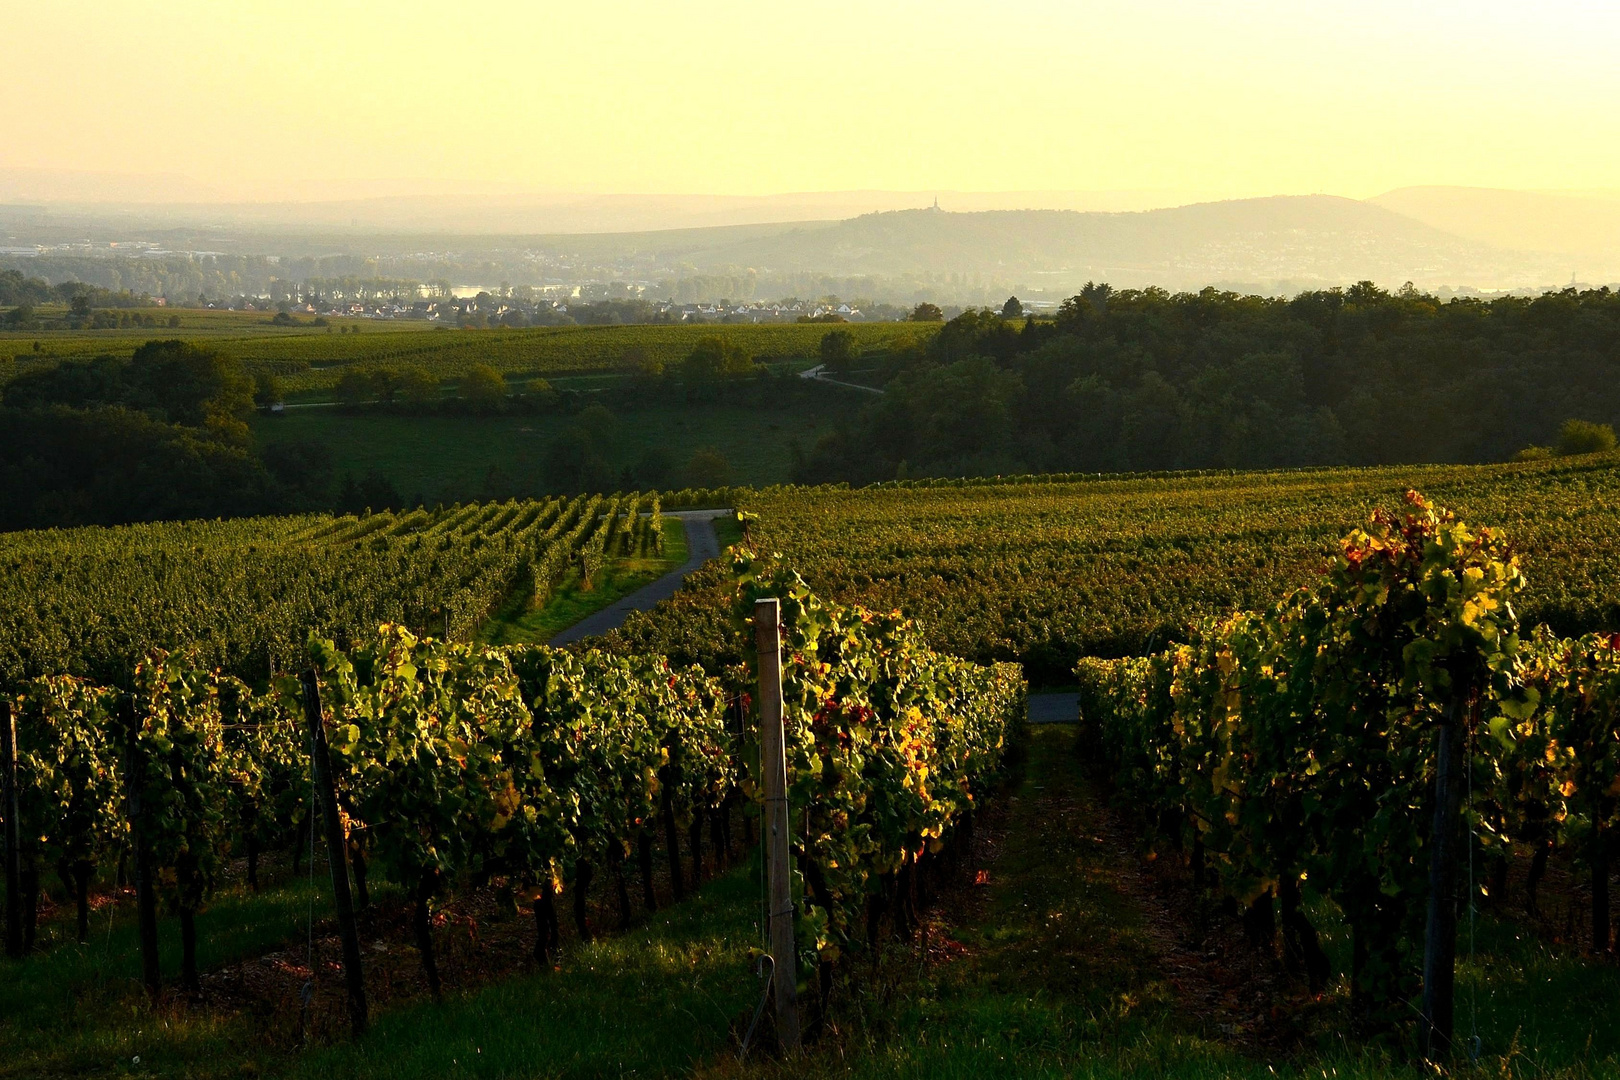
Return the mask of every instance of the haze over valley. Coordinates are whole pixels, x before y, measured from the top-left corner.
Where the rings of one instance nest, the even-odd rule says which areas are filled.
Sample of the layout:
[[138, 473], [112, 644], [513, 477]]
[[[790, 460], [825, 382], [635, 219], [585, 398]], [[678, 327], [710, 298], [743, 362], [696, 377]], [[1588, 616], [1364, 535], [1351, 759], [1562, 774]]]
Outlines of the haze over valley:
[[[364, 277], [477, 290], [517, 285], [551, 288], [561, 296], [706, 302], [836, 294], [895, 304], [925, 299], [949, 305], [987, 304], [1016, 293], [1038, 309], [1074, 293], [1087, 281], [1194, 291], [1204, 287], [1278, 295], [1369, 280], [1392, 289], [1408, 283], [1441, 295], [1535, 291], [1620, 280], [1620, 199], [1475, 189], [1409, 188], [1362, 200], [1323, 195], [1278, 196], [1141, 207], [1165, 199], [1162, 194], [840, 192], [777, 197], [419, 195], [288, 203], [11, 201], [0, 204], [0, 266], [46, 278], [161, 296], [191, 287], [218, 300], [261, 295], [304, 278]], [[122, 185], [101, 182], [90, 191], [161, 194], [130, 181]], [[15, 173], [0, 193], [37, 191]]]

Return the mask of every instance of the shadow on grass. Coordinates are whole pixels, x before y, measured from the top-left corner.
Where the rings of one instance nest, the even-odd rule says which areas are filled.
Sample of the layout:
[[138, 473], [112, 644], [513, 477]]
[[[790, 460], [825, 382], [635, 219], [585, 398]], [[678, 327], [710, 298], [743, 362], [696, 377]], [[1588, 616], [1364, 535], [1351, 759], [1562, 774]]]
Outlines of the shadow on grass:
[[[925, 961], [915, 953], [889, 958], [877, 977], [856, 981], [840, 1011], [841, 1036], [797, 1062], [770, 1064], [750, 1074], [789, 1077], [918, 1078], [1077, 1077], [1412, 1078], [1436, 1075], [1406, 1060], [1400, 1050], [1347, 1039], [1343, 983], [1324, 1004], [1325, 1031], [1290, 1051], [1264, 1051], [1242, 1045], [1223, 1030], [1223, 1010], [1209, 1003], [1231, 990], [1216, 972], [1199, 974], [1197, 954], [1168, 941], [1151, 892], [1130, 881], [1136, 856], [1109, 835], [1109, 823], [1081, 779], [1069, 725], [1033, 727], [1027, 768], [1020, 787], [1008, 797], [998, 842], [987, 863], [989, 884], [958, 899], [937, 928], [953, 942]], [[1510, 922], [1481, 920], [1472, 956], [1462, 940], [1457, 1021], [1460, 1052], [1454, 1075], [1577, 1078], [1620, 1075], [1620, 1027], [1610, 1020], [1620, 1000], [1620, 969], [1545, 942]], [[1481, 1040], [1478, 1062], [1471, 1061], [1467, 1040], [1477, 1019]], [[718, 1059], [707, 1071], [726, 1076], [739, 1070]]]
[[[274, 1055], [249, 1018], [215, 1013], [166, 1000], [152, 1007], [141, 987], [133, 896], [124, 896], [116, 908], [93, 916], [89, 943], [81, 946], [69, 938], [71, 921], [56, 920], [43, 930], [42, 951], [31, 958], [0, 964], [0, 1077], [119, 1075], [236, 1076]], [[204, 971], [297, 942], [307, 933], [311, 891], [307, 880], [293, 879], [258, 894], [237, 889], [215, 898], [197, 920], [199, 968]], [[177, 981], [180, 959], [179, 927], [175, 919], [159, 919], [160, 967], [167, 985]], [[317, 903], [316, 918], [324, 915], [324, 905]]]
[[[87, 947], [66, 944], [26, 963], [0, 965], [0, 1076], [287, 1076], [311, 1080], [336, 1078], [685, 1076], [995, 1078], [1003, 1077], [1354, 1078], [1430, 1076], [1392, 1052], [1343, 1038], [1341, 984], [1323, 1005], [1321, 1040], [1274, 1053], [1243, 1046], [1220, 1029], [1221, 1014], [1203, 1003], [1210, 980], [1166, 934], [1152, 894], [1134, 885], [1135, 856], [1117, 840], [1079, 776], [1069, 728], [1045, 724], [1032, 731], [1027, 771], [994, 832], [987, 886], [953, 892], [940, 909], [930, 950], [897, 949], [875, 975], [863, 964], [838, 1005], [836, 1031], [799, 1061], [736, 1063], [729, 1029], [758, 1000], [748, 954], [759, 939], [757, 879], [746, 869], [735, 870], [629, 932], [570, 949], [556, 970], [533, 972], [449, 996], [440, 1004], [422, 1000], [379, 1011], [366, 1039], [293, 1053], [272, 1043], [255, 1017], [147, 1004], [136, 985], [138, 963], [127, 909]], [[1457, 1027], [1462, 1040], [1478, 1025], [1482, 1052], [1477, 1066], [1462, 1058], [1456, 1076], [1577, 1078], [1620, 1075], [1620, 1029], [1609, 1020], [1620, 997], [1620, 969], [1544, 940], [1511, 921], [1481, 920], [1473, 951], [1462, 948]], [[223, 895], [199, 921], [205, 969], [298, 941], [306, 926], [308, 885], [292, 881], [262, 895]], [[165, 971], [172, 976], [178, 961], [175, 927], [164, 920]]]
[[750, 973], [749, 948], [758, 941], [758, 886], [746, 869], [712, 882], [680, 906], [657, 913], [648, 924], [570, 951], [557, 970], [538, 972], [447, 999], [442, 1004], [423, 1002], [382, 1015], [362, 1042], [313, 1051], [297, 1062], [290, 1075], [317, 1080], [340, 1076], [400, 1080], [454, 1076], [493, 1077], [590, 1077], [687, 1074], [701, 1061], [728, 1054], [730, 1024], [757, 1000], [758, 987]]

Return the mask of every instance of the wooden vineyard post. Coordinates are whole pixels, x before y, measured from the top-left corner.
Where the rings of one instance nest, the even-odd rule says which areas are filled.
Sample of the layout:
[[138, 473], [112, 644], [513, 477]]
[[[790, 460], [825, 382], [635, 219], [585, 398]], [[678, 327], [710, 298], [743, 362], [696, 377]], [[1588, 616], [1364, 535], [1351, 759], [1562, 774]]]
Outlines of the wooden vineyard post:
[[332, 775], [328, 744], [316, 676], [312, 669], [302, 676], [304, 708], [311, 735], [311, 753], [315, 785], [321, 807], [341, 943], [352, 1033], [357, 1038], [364, 1034], [368, 1026], [368, 1013], [358, 937], [350, 889], [347, 849]]
[[1461, 791], [1460, 771], [1469, 767], [1462, 757], [1462, 727], [1469, 704], [1470, 689], [1459, 679], [1437, 733], [1437, 752], [1422, 993], [1423, 1046], [1426, 1060], [1439, 1063], [1449, 1057], [1453, 1035], [1456, 937], [1456, 902], [1455, 889]]
[[15, 719], [11, 703], [6, 702], [4, 716], [0, 718], [0, 767], [3, 771], [4, 846], [6, 902], [6, 953], [13, 959], [21, 958], [23, 945], [20, 891], [20, 830], [19, 815], [20, 801], [17, 789], [16, 764], [17, 752]]
[[132, 837], [133, 859], [137, 898], [137, 924], [143, 983], [149, 994], [155, 997], [160, 989], [156, 898], [153, 876], [152, 858], [143, 826], [143, 810], [141, 790], [144, 771], [140, 766], [138, 743], [139, 729], [132, 698], [125, 694], [120, 707], [127, 740], [126, 775], [127, 811]]
[[766, 847], [768, 899], [768, 939], [772, 958], [778, 1037], [784, 1051], [795, 1052], [801, 1043], [796, 998], [796, 954], [790, 872], [789, 827], [780, 646], [780, 607], [777, 598], [756, 600], [754, 615], [759, 676], [761, 762], [765, 794], [765, 817], [763, 825]]

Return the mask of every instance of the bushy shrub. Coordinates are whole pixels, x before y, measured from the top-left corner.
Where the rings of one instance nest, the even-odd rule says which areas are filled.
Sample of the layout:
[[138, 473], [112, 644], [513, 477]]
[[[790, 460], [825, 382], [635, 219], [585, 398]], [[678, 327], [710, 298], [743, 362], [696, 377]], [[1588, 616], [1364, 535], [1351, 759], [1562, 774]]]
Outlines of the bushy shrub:
[[1557, 451], [1562, 455], [1576, 455], [1612, 451], [1616, 446], [1616, 435], [1613, 426], [1574, 419], [1569, 419], [1561, 426]]

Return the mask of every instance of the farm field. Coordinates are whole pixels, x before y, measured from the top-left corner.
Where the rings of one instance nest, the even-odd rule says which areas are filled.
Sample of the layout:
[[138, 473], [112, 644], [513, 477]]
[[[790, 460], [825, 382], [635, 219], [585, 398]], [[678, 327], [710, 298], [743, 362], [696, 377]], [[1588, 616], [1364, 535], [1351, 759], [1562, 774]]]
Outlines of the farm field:
[[[550, 441], [579, 423], [576, 418], [559, 412], [509, 416], [407, 416], [310, 408], [289, 410], [280, 417], [255, 419], [252, 429], [262, 445], [287, 441], [317, 440], [331, 448], [338, 473], [361, 477], [376, 470], [409, 499], [420, 493], [430, 506], [446, 495], [451, 502], [480, 496], [488, 470], [498, 468], [504, 485], [532, 495], [546, 490], [544, 463]], [[617, 473], [635, 466], [650, 449], [667, 453], [676, 486], [686, 481], [681, 472], [697, 449], [716, 448], [728, 461], [734, 482], [759, 486], [784, 483], [790, 478], [793, 440], [807, 448], [837, 421], [846, 399], [835, 387], [789, 411], [725, 404], [620, 407], [613, 411], [617, 419], [604, 455]]]
[[[271, 321], [273, 313], [168, 307], [126, 309], [129, 315], [151, 317], [156, 326], [68, 330], [0, 330], [0, 358], [13, 358], [24, 361], [130, 354], [138, 346], [153, 338], [195, 340], [250, 341], [260, 337], [275, 340], [302, 337], [332, 338], [359, 326], [361, 334], [378, 329], [376, 320], [329, 316], [329, 326], [311, 326], [312, 316], [300, 315], [301, 326], [275, 326]], [[436, 329], [436, 324], [424, 321], [402, 320], [387, 322], [387, 333], [396, 335]], [[39, 309], [41, 317], [63, 317], [67, 311], [46, 306]], [[179, 326], [169, 325], [176, 318]]]
[[[935, 482], [849, 490], [832, 488], [723, 492], [713, 497], [759, 515], [753, 542], [760, 550], [781, 552], [816, 589], [881, 610], [897, 608], [920, 621], [936, 647], [977, 660], [1018, 659], [1038, 684], [1066, 684], [1080, 655], [1121, 656], [1156, 651], [1202, 618], [1268, 605], [1320, 572], [1336, 539], [1361, 523], [1375, 507], [1396, 505], [1407, 488], [1417, 488], [1472, 522], [1503, 527], [1522, 554], [1529, 587], [1520, 605], [1527, 624], [1546, 621], [1563, 633], [1620, 628], [1620, 458], [1599, 455], [1551, 462], [1484, 466], [1425, 466], [1124, 478]], [[630, 618], [622, 647], [721, 662], [714, 646], [724, 622], [725, 574], [717, 569], [693, 578], [687, 591], [660, 610]]]
[[[808, 973], [824, 964], [831, 1023], [802, 1061], [736, 1066], [735, 1041], [757, 993], [746, 958], [759, 932], [759, 881], [748, 868], [751, 807], [729, 726], [736, 693], [753, 685], [733, 619], [738, 586], [722, 565], [609, 640], [613, 653], [449, 646], [367, 626], [388, 617], [431, 635], [449, 619], [459, 640], [526, 642], [548, 632], [525, 597], [580, 603], [576, 567], [591, 563], [603, 595], [663, 566], [633, 524], [652, 496], [515, 502], [420, 512], [11, 534], [0, 545], [15, 616], [0, 653], [29, 725], [47, 717], [99, 755], [120, 687], [148, 647], [200, 644], [199, 658], [251, 682], [169, 659], [164, 692], [134, 674], [142, 701], [174, 729], [222, 739], [215, 790], [228, 815], [197, 818], [220, 860], [196, 920], [201, 991], [168, 988], [155, 1007], [140, 1005], [138, 948], [131, 894], [115, 889], [116, 815], [93, 867], [90, 946], [73, 942], [73, 897], [44, 874], [39, 955], [14, 967], [19, 1023], [0, 1032], [19, 1074], [239, 1075], [246, 1061], [266, 1075], [487, 1076], [728, 1073], [797, 1076], [1418, 1076], [1408, 1020], [1359, 1040], [1354, 927], [1314, 865], [1301, 902], [1333, 977], [1309, 988], [1223, 904], [1228, 849], [1208, 840], [1213, 877], [1197, 878], [1179, 821], [1185, 797], [1134, 758], [1087, 751], [1090, 728], [1059, 725], [1020, 735], [1023, 674], [960, 661], [1023, 660], [1034, 679], [1070, 683], [1080, 655], [1140, 656], [1192, 637], [1200, 623], [1320, 580], [1337, 540], [1412, 487], [1511, 538], [1528, 581], [1515, 610], [1568, 634], [1616, 627], [1620, 460], [1597, 455], [1516, 465], [919, 483], [860, 489], [767, 487], [667, 493], [660, 504], [734, 504], [745, 511], [746, 545], [767, 555], [742, 589], [806, 605], [787, 643], [793, 785], [813, 873], [799, 911]], [[1593, 896], [1578, 846], [1561, 847], [1535, 871], [1528, 840], [1493, 850], [1491, 895], [1458, 958], [1458, 1000], [1485, 1071], [1565, 1077], [1604, 1075], [1620, 1064], [1620, 1046], [1600, 1023], [1620, 991], [1611, 963], [1581, 953]], [[300, 877], [286, 864], [306, 786], [291, 700], [263, 674], [298, 664], [298, 637], [310, 628], [342, 638], [316, 657], [334, 715], [340, 779], [374, 882], [365, 935], [374, 1028], [352, 1046], [343, 1034], [340, 970], [328, 959], [310, 1011], [298, 1008], [311, 897], [329, 912], [317, 850]], [[851, 769], [848, 747], [883, 730], [870, 749], [899, 771]], [[513, 799], [547, 824], [506, 840]], [[338, 955], [331, 916], [318, 914], [313, 933], [324, 958]], [[246, 836], [263, 852], [258, 891], [243, 882]], [[589, 943], [565, 909], [578, 896], [581, 925], [628, 927]], [[177, 944], [165, 914], [159, 957], [171, 980]], [[1120, 746], [1137, 747], [1133, 712], [1119, 705]], [[62, 671], [90, 674], [110, 689], [44, 680]], [[893, 802], [893, 785], [929, 793], [934, 803]], [[940, 844], [903, 854], [937, 820]], [[1431, 767], [1420, 757], [1406, 781], [1420, 792]], [[872, 806], [914, 815], [898, 832]], [[502, 761], [544, 762], [524, 776], [503, 771]], [[880, 613], [894, 606], [919, 619], [914, 629]], [[924, 883], [909, 906], [900, 871]], [[433, 837], [431, 873], [413, 837]], [[601, 1037], [644, 1011], [633, 1034]], [[371, 768], [384, 751], [414, 764]], [[908, 742], [920, 715], [936, 734]], [[411, 587], [387, 602], [392, 574]], [[802, 594], [790, 567], [826, 602]]]
[[[537, 972], [546, 983], [504, 984], [499, 992], [582, 995], [564, 1007], [599, 1009], [624, 991], [594, 977], [608, 953], [586, 948], [602, 927], [654, 926], [686, 925], [716, 899], [729, 907], [717, 947], [632, 934], [621, 966], [689, 981], [704, 950], [733, 977], [707, 996], [722, 1018], [746, 1007], [753, 980], [735, 975], [753, 886], [731, 876], [679, 914], [682, 897], [737, 859], [760, 834], [740, 779], [748, 758], [729, 723], [736, 696], [718, 679], [656, 659], [457, 645], [386, 625], [346, 646], [314, 641], [301, 704], [291, 679], [258, 690], [180, 653], [147, 652], [126, 675], [131, 691], [54, 675], [19, 686], [21, 802], [28, 819], [21, 975], [33, 1008], [67, 1013], [72, 1026], [48, 1041], [33, 1039], [38, 1023], [0, 1030], [27, 1076], [104, 1071], [190, 1075], [239, 1075], [242, 1056], [283, 1061], [311, 1036], [324, 1043], [343, 1030], [342, 991], [311, 953], [333, 954], [314, 837], [296, 826], [314, 812], [314, 791], [326, 789], [326, 854], [352, 864], [365, 940], [366, 990], [386, 1034], [390, 1012], [425, 993], [438, 1004], [508, 976]], [[1024, 681], [1011, 666], [980, 667], [928, 652], [907, 626], [798, 597], [819, 618], [788, 625], [785, 653], [794, 731], [807, 730], [806, 706], [830, 687], [912, 683], [905, 711], [861, 709], [815, 721], [845, 732], [834, 745], [795, 747], [794, 757], [844, 772], [843, 792], [798, 786], [806, 864], [818, 882], [812, 954], [855, 949], [865, 881], [935, 862], [900, 846], [919, 828], [945, 832], [1000, 775], [1002, 750], [1023, 716]], [[395, 534], [421, 549], [421, 527], [461, 529], [429, 552], [481, 551], [503, 538], [538, 541], [520, 579], [548, 591], [573, 559], [598, 569], [645, 538], [635, 496], [628, 504], [593, 498], [465, 509], [439, 515], [382, 516], [357, 536], [351, 521], [298, 521], [298, 539], [329, 532], [360, 552]], [[491, 1066], [525, 1046], [616, 1058], [639, 1051], [674, 1066], [724, 1044], [725, 1024], [713, 1018], [676, 1038], [605, 1042], [568, 1023], [536, 1029], [506, 1048], [491, 1040]], [[112, 876], [118, 850], [132, 850], [137, 893], [157, 888], [180, 917], [180, 965], [150, 906], [133, 919]], [[845, 764], [851, 734], [896, 744], [898, 775], [862, 777]], [[302, 750], [299, 730], [320, 696], [332, 713], [331, 749]], [[851, 843], [841, 819], [880, 799], [892, 808]], [[152, 1028], [125, 973], [134, 970], [169, 1023]], [[68, 893], [55, 903], [41, 873], [57, 857]], [[835, 663], [805, 661], [823, 633], [843, 654]], [[686, 1025], [691, 1011], [666, 1000], [667, 1021]], [[932, 795], [903, 777], [908, 773], [939, 778]], [[564, 934], [557, 915], [570, 906], [575, 934]], [[338, 838], [340, 805], [348, 817], [347, 842]], [[585, 959], [576, 981], [557, 974]], [[307, 837], [309, 871], [297, 872]], [[634, 903], [625, 879], [639, 872]], [[77, 939], [68, 910], [77, 899]]]
[[[1527, 624], [1546, 621], [1565, 634], [1620, 626], [1620, 460], [1600, 455], [1523, 464], [1193, 475], [1183, 477], [940, 483], [870, 488], [734, 488], [697, 495], [703, 505], [736, 505], [755, 514], [749, 543], [765, 552], [780, 552], [818, 591], [881, 610], [897, 608], [918, 619], [936, 647], [977, 660], [1020, 659], [1038, 682], [1068, 683], [1080, 655], [1117, 656], [1152, 652], [1200, 618], [1264, 606], [1307, 581], [1324, 566], [1334, 540], [1413, 486], [1478, 523], [1502, 526], [1521, 552], [1529, 585], [1520, 607]], [[180, 615], [166, 604], [139, 615], [119, 610], [154, 566], [177, 585], [197, 575], [263, 590], [252, 570], [223, 570], [240, 558], [244, 567], [325, 528], [392, 537], [389, 515], [329, 527], [321, 517], [11, 534], [0, 540], [0, 557], [10, 569], [13, 634], [0, 647], [6, 677], [44, 670], [90, 671], [86, 655], [133, 655], [131, 642], [172, 643], [185, 625], [217, 649], [252, 655], [262, 672], [264, 640], [239, 628], [204, 631], [221, 616]], [[730, 655], [729, 572], [717, 566], [699, 572], [673, 602], [631, 618], [616, 647], [711, 661]], [[276, 625], [278, 604], [263, 605], [246, 591], [230, 617], [244, 624]], [[30, 613], [43, 605], [86, 613], [83, 631], [71, 618], [43, 631]], [[319, 562], [277, 570], [295, 579], [327, 572]], [[529, 420], [453, 421], [513, 432]], [[401, 514], [399, 540], [408, 540], [415, 521], [434, 518]], [[389, 419], [406, 438], [424, 419]], [[60, 667], [31, 666], [25, 654], [60, 658]], [[42, 592], [33, 584], [60, 572], [62, 585]], [[781, 435], [767, 424], [756, 434], [762, 444]], [[428, 589], [424, 611], [442, 602]]]
[[[174, 311], [183, 321], [179, 332], [168, 329], [0, 333], [0, 357], [13, 356], [19, 370], [61, 359], [130, 354], [147, 340], [175, 337], [203, 340], [243, 362], [248, 373], [273, 372], [291, 394], [335, 387], [345, 368], [355, 365], [419, 365], [440, 379], [455, 379], [475, 364], [487, 364], [508, 375], [573, 375], [634, 369], [645, 360], [676, 366], [702, 337], [719, 336], [738, 342], [752, 357], [764, 361], [799, 360], [815, 356], [827, 324], [637, 325], [475, 330], [458, 330], [427, 323], [335, 320], [332, 328], [270, 326], [266, 315], [254, 322], [232, 313]], [[924, 339], [938, 329], [935, 324], [892, 323], [843, 324], [865, 348], [880, 350], [897, 341]], [[350, 323], [361, 332], [336, 332], [338, 322]]]

